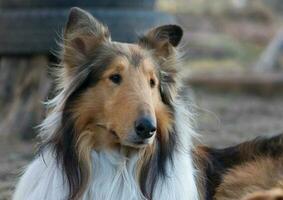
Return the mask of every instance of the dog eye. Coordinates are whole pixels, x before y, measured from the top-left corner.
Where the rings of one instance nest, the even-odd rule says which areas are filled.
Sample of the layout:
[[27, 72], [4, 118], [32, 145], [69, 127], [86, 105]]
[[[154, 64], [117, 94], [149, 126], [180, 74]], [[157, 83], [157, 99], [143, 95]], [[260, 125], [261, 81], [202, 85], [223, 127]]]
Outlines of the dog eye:
[[153, 88], [156, 84], [154, 79], [150, 79], [150, 86]]
[[122, 78], [120, 74], [114, 74], [109, 77], [109, 78], [112, 82], [116, 84], [120, 84], [122, 80]]

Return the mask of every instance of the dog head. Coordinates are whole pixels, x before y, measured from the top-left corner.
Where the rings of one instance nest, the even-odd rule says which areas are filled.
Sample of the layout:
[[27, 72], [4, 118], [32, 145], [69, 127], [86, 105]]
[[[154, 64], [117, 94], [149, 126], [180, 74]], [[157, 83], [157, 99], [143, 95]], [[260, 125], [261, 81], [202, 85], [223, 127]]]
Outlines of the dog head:
[[64, 34], [63, 59], [62, 58], [63, 70], [62, 83], [63, 87], [72, 91], [69, 96], [64, 111], [74, 121], [74, 125], [76, 132], [76, 137], [80, 138], [83, 134], [95, 149], [114, 148], [117, 146], [127, 146], [137, 148], [141, 148], [153, 142], [157, 134], [161, 134], [163, 129], [170, 129], [172, 114], [169, 103], [175, 98], [176, 71], [175, 66], [176, 52], [175, 48], [180, 42], [182, 35], [182, 31], [180, 27], [175, 25], [168, 25], [159, 27], [151, 30], [140, 39], [139, 43], [135, 44], [120, 43], [112, 41], [107, 27], [103, 25], [99, 22], [87, 12], [77, 8], [73, 8], [70, 13]]
[[[60, 161], [68, 179], [70, 191], [70, 199], [79, 197], [86, 186], [91, 172], [91, 161], [90, 154], [92, 150], [100, 151], [112, 149], [126, 149], [131, 152], [143, 151], [146, 158], [141, 165], [145, 165], [146, 161], [150, 160], [158, 143], [158, 153], [162, 157], [159, 161], [159, 167], [163, 166], [175, 143], [173, 131], [174, 127], [174, 102], [177, 95], [177, 77], [178, 53], [176, 48], [182, 37], [182, 29], [176, 25], [167, 25], [154, 28], [141, 37], [136, 44], [121, 43], [112, 41], [108, 28], [87, 12], [78, 8], [72, 8], [64, 32], [64, 41], [62, 45], [61, 66], [58, 75], [60, 94], [56, 97], [54, 113], [60, 116], [60, 120], [53, 134], [46, 143], [54, 146]], [[46, 119], [46, 131], [56, 123], [49, 123], [57, 117], [51, 117]]]

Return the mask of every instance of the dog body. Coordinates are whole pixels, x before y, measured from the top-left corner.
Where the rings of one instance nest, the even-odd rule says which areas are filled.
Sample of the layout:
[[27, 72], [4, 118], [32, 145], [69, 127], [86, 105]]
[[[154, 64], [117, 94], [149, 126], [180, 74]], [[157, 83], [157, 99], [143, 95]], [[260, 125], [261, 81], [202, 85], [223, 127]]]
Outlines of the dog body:
[[16, 189], [13, 200], [62, 200], [66, 199], [101, 200], [141, 200], [145, 199], [160, 200], [198, 200], [198, 194], [195, 181], [191, 150], [192, 146], [191, 139], [194, 133], [190, 125], [190, 119], [177, 77], [177, 71], [179, 60], [177, 46], [182, 38], [182, 30], [179, 26], [173, 25], [162, 26], [151, 30], [141, 38], [137, 44], [118, 43], [112, 41], [108, 29], [86, 12], [78, 8], [72, 8], [64, 33], [60, 69], [55, 73], [58, 77], [58, 95], [47, 104], [51, 111], [41, 126], [41, 136], [42, 143], [39, 156], [27, 168]]
[[260, 138], [237, 145], [222, 149], [217, 149], [201, 146], [197, 147], [195, 150], [195, 163], [200, 170], [199, 179], [199, 189], [201, 188], [202, 199], [211, 200], [278, 200], [283, 198], [283, 134], [282, 134], [269, 138]]

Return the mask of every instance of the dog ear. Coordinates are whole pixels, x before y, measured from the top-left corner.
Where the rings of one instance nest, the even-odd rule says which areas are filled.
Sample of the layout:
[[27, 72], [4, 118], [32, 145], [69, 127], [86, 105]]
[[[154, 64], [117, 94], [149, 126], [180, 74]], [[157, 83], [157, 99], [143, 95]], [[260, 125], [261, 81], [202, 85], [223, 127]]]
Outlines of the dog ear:
[[158, 27], [151, 30], [142, 37], [140, 39], [139, 43], [140, 45], [149, 49], [153, 49], [156, 56], [166, 58], [175, 52], [174, 51], [175, 47], [177, 47], [181, 40], [183, 35], [183, 31], [181, 27], [177, 25], [165, 25]]
[[177, 94], [177, 79], [178, 81], [177, 74], [179, 61], [180, 61], [178, 52], [176, 48], [180, 42], [183, 35], [183, 31], [181, 27], [177, 25], [164, 25], [151, 30], [146, 34], [142, 37], [141, 37], [138, 44], [142, 47], [153, 51], [153, 56], [155, 56], [159, 64], [160, 70], [160, 86], [161, 96], [164, 103], [169, 104], [173, 101]]
[[76, 66], [86, 61], [87, 57], [95, 50], [95, 48], [103, 42], [110, 40], [110, 35], [107, 27], [103, 25], [97, 20], [89, 13], [77, 7], [73, 7], [70, 11], [66, 26], [64, 32], [63, 59], [66, 64], [70, 67]]

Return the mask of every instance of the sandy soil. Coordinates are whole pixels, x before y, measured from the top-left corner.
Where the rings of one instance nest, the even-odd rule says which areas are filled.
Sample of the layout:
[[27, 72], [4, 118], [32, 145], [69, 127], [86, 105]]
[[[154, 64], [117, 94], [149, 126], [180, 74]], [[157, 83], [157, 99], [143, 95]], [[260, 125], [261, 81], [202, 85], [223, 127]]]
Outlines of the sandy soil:
[[[198, 105], [194, 105], [196, 114], [196, 121], [198, 121], [196, 128], [201, 137], [203, 143], [219, 147], [226, 146], [262, 135], [271, 135], [283, 132], [283, 96], [263, 97], [256, 96], [245, 94], [227, 94], [202, 91], [195, 91], [195, 98]], [[0, 141], [0, 200], [9, 200], [18, 176], [24, 167], [33, 157], [35, 150], [33, 142], [29, 142], [21, 143], [13, 141], [1, 138]]]

